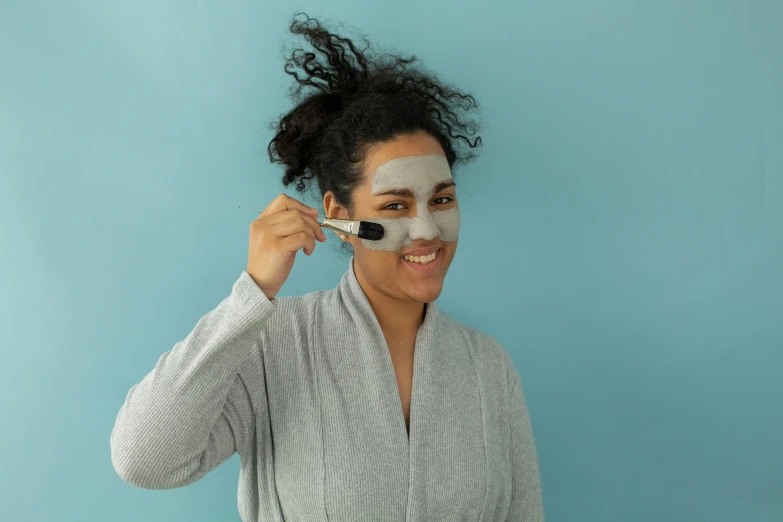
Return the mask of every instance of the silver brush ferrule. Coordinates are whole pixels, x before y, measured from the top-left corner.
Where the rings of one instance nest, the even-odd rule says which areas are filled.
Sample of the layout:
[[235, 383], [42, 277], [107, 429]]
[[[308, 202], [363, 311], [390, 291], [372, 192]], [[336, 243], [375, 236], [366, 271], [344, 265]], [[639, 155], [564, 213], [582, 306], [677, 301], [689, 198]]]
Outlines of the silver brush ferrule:
[[322, 226], [336, 230], [352, 235], [357, 235], [359, 228], [359, 222], [355, 221], [335, 219], [330, 219], [326, 218], [328, 219], [324, 219], [320, 226]]

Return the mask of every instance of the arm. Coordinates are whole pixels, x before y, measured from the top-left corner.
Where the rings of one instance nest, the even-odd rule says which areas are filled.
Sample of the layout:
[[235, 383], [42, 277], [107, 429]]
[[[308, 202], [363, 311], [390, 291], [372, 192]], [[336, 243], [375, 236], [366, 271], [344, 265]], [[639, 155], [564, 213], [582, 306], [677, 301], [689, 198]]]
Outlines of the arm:
[[198, 480], [249, 443], [255, 427], [253, 405], [238, 371], [244, 362], [259, 350], [258, 341], [260, 330], [277, 307], [261, 291], [247, 272], [243, 272], [233, 286], [231, 294], [214, 309], [201, 318], [187, 337], [161, 356], [154, 369], [129, 391], [117, 417], [110, 441], [112, 463], [120, 478], [135, 486], [150, 489], [166, 489], [185, 486]]
[[544, 512], [538, 460], [534, 437], [519, 374], [513, 366], [509, 369], [510, 391], [510, 407], [511, 451], [512, 487], [511, 505], [506, 522], [544, 522]]

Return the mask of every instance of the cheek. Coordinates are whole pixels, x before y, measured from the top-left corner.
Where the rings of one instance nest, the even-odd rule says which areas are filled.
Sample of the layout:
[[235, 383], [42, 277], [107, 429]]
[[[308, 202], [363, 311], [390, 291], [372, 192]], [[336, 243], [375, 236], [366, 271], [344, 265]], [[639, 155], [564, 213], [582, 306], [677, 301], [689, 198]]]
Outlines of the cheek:
[[410, 244], [409, 239], [409, 233], [411, 222], [410, 218], [385, 219], [381, 218], [374, 218], [370, 221], [380, 224], [384, 227], [384, 237], [379, 241], [362, 240], [362, 246], [370, 250], [393, 252], [398, 252], [404, 246]]
[[[410, 246], [414, 243], [410, 238], [410, 233], [413, 222], [411, 218], [374, 218], [370, 220], [384, 226], [384, 237], [379, 241], [362, 240], [362, 246], [368, 250], [392, 252], [398, 252], [405, 246]], [[460, 213], [459, 206], [451, 209], [434, 212], [430, 216], [439, 230], [439, 236], [442, 241], [456, 241], [459, 235], [460, 223]]]
[[444, 241], [456, 241], [459, 235], [460, 223], [460, 215], [459, 206], [451, 209], [434, 212], [432, 215], [435, 222], [440, 232], [440, 238]]

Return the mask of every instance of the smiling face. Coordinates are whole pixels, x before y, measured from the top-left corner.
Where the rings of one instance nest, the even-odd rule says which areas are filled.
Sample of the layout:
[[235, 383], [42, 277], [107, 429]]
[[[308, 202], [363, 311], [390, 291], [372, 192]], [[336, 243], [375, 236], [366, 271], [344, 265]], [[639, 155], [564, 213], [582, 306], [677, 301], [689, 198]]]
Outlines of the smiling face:
[[354, 248], [354, 268], [360, 281], [368, 283], [377, 291], [396, 299], [426, 303], [434, 301], [441, 292], [446, 273], [456, 252], [460, 218], [454, 183], [446, 157], [438, 141], [426, 134], [421, 133], [397, 138], [372, 147], [365, 157], [362, 182], [353, 192], [353, 211], [350, 215], [342, 208], [337, 216], [329, 207], [336, 204], [330, 196], [325, 196], [324, 203], [329, 216], [370, 221], [384, 225], [384, 238], [378, 241], [365, 240], [347, 236], [345, 240], [351, 242]]
[[[436, 154], [400, 157], [389, 161], [379, 166], [372, 177], [370, 194], [376, 198], [395, 197], [407, 199], [406, 203], [391, 203], [390, 206], [401, 210], [405, 208], [411, 200], [415, 202], [415, 214], [409, 213], [404, 217], [375, 218], [371, 221], [381, 224], [385, 231], [383, 239], [377, 241], [363, 240], [362, 246], [369, 249], [396, 252], [407, 246], [409, 251], [419, 239], [429, 241], [439, 237], [442, 241], [455, 241], [458, 236], [460, 221], [459, 209], [457, 205], [445, 205], [456, 201], [454, 194], [442, 195], [447, 189], [455, 187], [446, 156]], [[435, 196], [438, 204], [433, 207], [429, 202]]]

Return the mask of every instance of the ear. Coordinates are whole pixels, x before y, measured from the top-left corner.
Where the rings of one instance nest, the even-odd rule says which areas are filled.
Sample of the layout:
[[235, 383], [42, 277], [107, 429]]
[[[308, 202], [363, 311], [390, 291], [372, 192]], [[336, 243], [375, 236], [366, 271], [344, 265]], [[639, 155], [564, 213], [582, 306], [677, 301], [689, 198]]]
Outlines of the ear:
[[324, 209], [327, 217], [334, 219], [349, 219], [349, 215], [347, 209], [338, 203], [337, 199], [332, 191], [328, 191], [324, 194], [323, 203]]
[[[333, 192], [328, 190], [324, 195], [323, 202], [325, 212], [328, 218], [337, 219], [349, 219], [349, 214], [346, 208], [339, 204]], [[350, 242], [350, 237], [349, 237], [334, 230], [332, 230], [343, 242]]]

